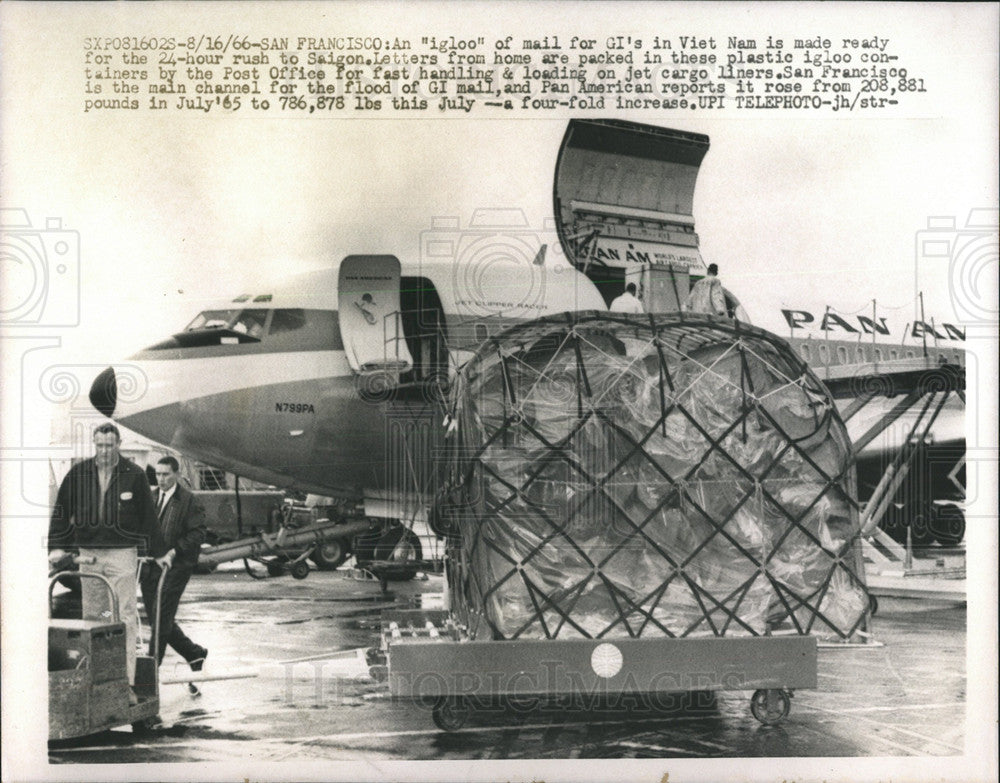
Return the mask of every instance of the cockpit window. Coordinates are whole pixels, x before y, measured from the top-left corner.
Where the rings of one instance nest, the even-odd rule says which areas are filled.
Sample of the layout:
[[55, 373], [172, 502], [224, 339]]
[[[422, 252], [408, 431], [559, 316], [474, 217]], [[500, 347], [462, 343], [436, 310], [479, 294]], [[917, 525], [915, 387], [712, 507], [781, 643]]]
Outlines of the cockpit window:
[[194, 320], [185, 327], [184, 331], [193, 331], [202, 329], [217, 328], [223, 328], [228, 326], [240, 311], [238, 310], [212, 310], [200, 313]]
[[234, 331], [243, 334], [259, 339], [263, 335], [264, 327], [267, 317], [268, 311], [265, 309], [249, 309], [241, 312], [230, 328]]
[[337, 311], [297, 308], [280, 308], [273, 311], [265, 344], [275, 350], [344, 350], [340, 331]]
[[170, 340], [152, 347], [156, 349], [171, 347], [181, 347], [186, 348], [219, 345], [236, 345], [248, 343], [259, 343], [263, 335], [269, 310], [265, 309], [211, 310], [200, 313], [183, 331], [176, 334]]
[[296, 308], [267, 309], [261, 308], [214, 310], [202, 312], [182, 331], [175, 334], [169, 339], [151, 346], [146, 350], [162, 350], [182, 348], [204, 348], [223, 346], [239, 347], [240, 351], [253, 350], [259, 345], [261, 351], [295, 351], [344, 350], [337, 311]]
[[274, 312], [268, 335], [274, 335], [299, 330], [305, 327], [307, 321], [304, 309], [279, 309]]

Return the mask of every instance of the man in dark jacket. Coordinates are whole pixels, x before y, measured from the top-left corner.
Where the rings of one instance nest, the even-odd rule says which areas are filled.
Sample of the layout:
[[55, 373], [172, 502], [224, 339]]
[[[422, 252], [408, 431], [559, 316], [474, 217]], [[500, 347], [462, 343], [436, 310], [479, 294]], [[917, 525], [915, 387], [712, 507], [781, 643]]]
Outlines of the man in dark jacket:
[[[120, 618], [126, 628], [126, 659], [129, 682], [134, 684], [137, 634], [136, 587], [137, 558], [139, 553], [159, 558], [163, 563], [166, 549], [156, 521], [155, 510], [145, 472], [132, 462], [120, 455], [120, 433], [113, 423], [103, 423], [94, 432], [95, 457], [80, 461], [71, 468], [60, 485], [50, 523], [48, 542], [50, 563], [54, 565], [65, 557], [64, 548], [75, 547], [79, 550], [81, 573], [99, 573], [110, 581], [118, 602]], [[81, 579], [81, 590], [84, 619], [110, 619], [111, 607], [106, 587], [96, 579]]]
[[[174, 621], [181, 597], [197, 563], [201, 547], [206, 535], [204, 510], [192, 493], [178, 483], [179, 464], [175, 458], [168, 456], [159, 460], [156, 467], [156, 476], [159, 489], [155, 499], [160, 529], [169, 550], [165, 558], [171, 563], [165, 577], [161, 595], [158, 649], [154, 651], [152, 636], [150, 640], [150, 655], [156, 655], [159, 663], [162, 659], [168, 644], [189, 663], [192, 669], [199, 671], [209, 650], [192, 642]], [[140, 582], [145, 608], [151, 624], [155, 621], [156, 593], [161, 571], [159, 564], [146, 564]]]

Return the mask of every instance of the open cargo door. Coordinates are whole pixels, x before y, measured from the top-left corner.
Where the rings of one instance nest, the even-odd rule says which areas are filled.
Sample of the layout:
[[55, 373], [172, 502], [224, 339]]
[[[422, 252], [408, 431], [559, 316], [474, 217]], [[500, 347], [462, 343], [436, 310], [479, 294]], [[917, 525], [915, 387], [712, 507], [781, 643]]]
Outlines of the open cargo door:
[[679, 310], [689, 290], [689, 276], [700, 277], [705, 271], [691, 209], [698, 170], [709, 147], [708, 136], [615, 120], [571, 120], [562, 143], [555, 172], [554, 205], [558, 233], [566, 256], [595, 283], [608, 303], [624, 290], [626, 282], [635, 282], [642, 289], [645, 308], [650, 312], [669, 312]]
[[339, 323], [348, 362], [355, 373], [380, 373], [396, 376], [411, 369], [412, 359], [402, 332], [400, 309], [400, 262], [396, 257], [388, 255], [353, 255], [345, 258], [339, 268], [338, 293]]

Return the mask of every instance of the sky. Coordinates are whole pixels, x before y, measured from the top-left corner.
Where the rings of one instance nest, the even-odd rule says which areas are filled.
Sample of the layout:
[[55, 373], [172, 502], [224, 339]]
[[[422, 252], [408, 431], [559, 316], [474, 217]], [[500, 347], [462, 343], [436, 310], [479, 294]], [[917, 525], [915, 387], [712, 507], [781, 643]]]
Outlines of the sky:
[[[48, 401], [36, 391], [61, 367], [90, 373], [176, 331], [209, 303], [301, 271], [322, 268], [352, 253], [388, 253], [413, 258], [435, 217], [458, 217], [465, 225], [476, 208], [520, 208], [534, 227], [551, 217], [554, 164], [568, 118], [595, 114], [563, 112], [485, 117], [269, 118], [216, 114], [82, 112], [81, 105], [82, 40], [85, 36], [170, 34], [324, 35], [337, 33], [538, 37], [550, 33], [604, 38], [615, 34], [886, 37], [904, 62], [927, 79], [928, 94], [886, 113], [792, 114], [768, 111], [605, 112], [599, 115], [707, 134], [712, 145], [701, 166], [693, 213], [705, 261], [719, 263], [725, 284], [743, 301], [753, 321], [781, 332], [780, 308], [868, 313], [873, 297], [900, 322], [913, 321], [916, 292], [924, 291], [926, 314], [969, 328], [969, 451], [995, 461], [996, 247], [956, 285], [949, 265], [925, 263], [916, 256], [930, 219], [953, 217], [961, 229], [971, 210], [998, 207], [997, 12], [996, 4], [760, 3], [510, 3], [504, 4], [358, 3], [3, 3], [0, 7], [0, 189], [4, 208], [23, 209], [36, 228], [52, 217], [80, 237], [79, 262], [56, 297], [79, 291], [79, 318], [49, 311], [56, 324], [1, 329], [4, 557], [37, 555], [36, 543], [10, 534], [46, 510], [23, 510], [47, 495]], [[38, 596], [5, 579], [3, 599], [42, 614]], [[964, 769], [923, 762], [920, 775]], [[995, 475], [983, 498], [995, 504]], [[995, 558], [978, 573], [995, 574]], [[996, 616], [989, 603], [980, 616]]]
[[[465, 222], [477, 207], [520, 208], [535, 227], [551, 216], [554, 163], [569, 113], [504, 118], [328, 119], [79, 111], [80, 13], [66, 7], [51, 15], [43, 33], [21, 18], [38, 16], [16, 6], [4, 86], [3, 144], [4, 204], [25, 208], [35, 224], [52, 215], [80, 234], [81, 323], [60, 335], [64, 348], [78, 360], [110, 361], [179, 329], [207, 302], [298, 271], [329, 265], [350, 253], [383, 252], [412, 258], [435, 216], [457, 216]], [[848, 313], [869, 307], [873, 297], [889, 308], [905, 308], [909, 322], [917, 287], [925, 290], [926, 312], [954, 322], [945, 271], [915, 264], [916, 237], [932, 216], [953, 215], [961, 227], [970, 209], [996, 204], [997, 120], [983, 96], [996, 89], [996, 64], [985, 70], [972, 40], [983, 35], [975, 14], [925, 9], [890, 38], [928, 77], [930, 98], [910, 104], [905, 113], [854, 119], [753, 113], [610, 113], [606, 115], [708, 134], [712, 142], [696, 186], [694, 211], [704, 259], [720, 264], [726, 284], [745, 303], [753, 321], [777, 328], [771, 319], [782, 305], [820, 311], [827, 303]], [[150, 29], [116, 6], [90, 7], [90, 24]], [[518, 29], [557, 29], [549, 13], [521, 20]], [[764, 14], [731, 25], [771, 31], [777, 25]], [[262, 12], [256, 28], [272, 31], [295, 25]], [[177, 24], [184, 14], [165, 6], [154, 9], [160, 25]], [[599, 5], [584, 28], [597, 26], [608, 10]], [[225, 30], [225, 3], [210, 8]], [[784, 22], [777, 27], [802, 36], [802, 27]], [[674, 34], [686, 27], [649, 20]], [[718, 20], [707, 14], [692, 31]], [[943, 25], [954, 32], [946, 41], [938, 33]]]

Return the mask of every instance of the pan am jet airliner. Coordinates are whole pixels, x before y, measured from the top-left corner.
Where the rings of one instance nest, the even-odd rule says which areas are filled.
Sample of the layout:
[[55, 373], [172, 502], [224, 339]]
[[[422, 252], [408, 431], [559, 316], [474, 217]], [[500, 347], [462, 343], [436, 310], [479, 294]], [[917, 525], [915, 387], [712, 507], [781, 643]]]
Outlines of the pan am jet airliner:
[[[331, 267], [224, 300], [198, 314], [181, 331], [104, 370], [94, 381], [89, 397], [96, 409], [132, 430], [198, 460], [259, 482], [364, 503], [367, 515], [404, 518], [425, 507], [439, 484], [445, 395], [455, 373], [483, 341], [520, 322], [569, 311], [602, 311], [634, 281], [647, 314], [681, 311], [692, 284], [706, 274], [692, 215], [695, 181], [709, 142], [707, 136], [618, 121], [570, 121], [555, 170], [553, 237], [540, 236], [518, 210], [478, 210], [464, 227], [456, 220], [438, 220], [422, 235], [419, 259], [382, 255], [350, 255]], [[935, 365], [963, 366], [962, 334], [956, 326], [930, 321], [913, 326], [910, 345], [899, 344], [891, 323], [877, 313], [849, 320], [822, 306], [783, 310], [767, 327], [783, 335], [840, 399], [854, 401], [871, 391], [865, 381], [894, 370], [922, 372]], [[952, 455], [937, 465], [933, 483], [954, 490], [943, 478], [965, 454], [960, 423], [942, 444]], [[872, 491], [885, 456], [877, 438], [868, 439], [874, 471], [860, 483]], [[751, 320], [739, 298], [723, 289], [728, 319]], [[952, 491], [947, 500], [960, 514], [961, 494]], [[949, 403], [940, 423], [963, 412]], [[948, 542], [958, 541], [953, 512]]]

